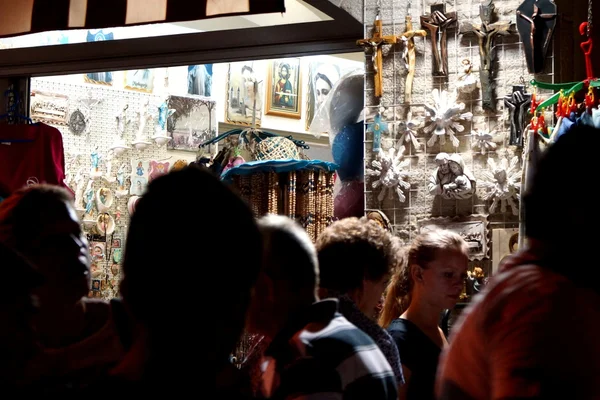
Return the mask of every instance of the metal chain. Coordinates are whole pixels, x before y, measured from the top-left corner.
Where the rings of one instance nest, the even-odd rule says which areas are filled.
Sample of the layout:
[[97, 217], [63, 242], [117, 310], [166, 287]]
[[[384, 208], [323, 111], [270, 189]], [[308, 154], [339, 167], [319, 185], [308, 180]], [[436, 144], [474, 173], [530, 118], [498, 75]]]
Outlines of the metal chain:
[[377, 17], [381, 17], [381, 4], [382, 0], [377, 0], [376, 7], [376, 15]]
[[588, 12], [587, 37], [589, 38], [591, 37], [592, 23], [592, 0], [588, 0]]
[[408, 0], [407, 9], [407, 15], [410, 16], [411, 16], [412, 2], [411, 0]]

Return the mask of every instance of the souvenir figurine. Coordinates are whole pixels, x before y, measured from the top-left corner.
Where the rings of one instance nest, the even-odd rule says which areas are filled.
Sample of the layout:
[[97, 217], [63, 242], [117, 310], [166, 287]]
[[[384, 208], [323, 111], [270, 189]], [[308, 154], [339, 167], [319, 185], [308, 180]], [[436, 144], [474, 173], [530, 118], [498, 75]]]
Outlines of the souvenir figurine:
[[387, 193], [391, 199], [394, 193], [396, 193], [400, 202], [404, 203], [406, 199], [404, 192], [410, 188], [410, 184], [408, 180], [409, 173], [408, 168], [411, 160], [403, 159], [405, 148], [403, 145], [396, 154], [395, 148], [390, 148], [387, 153], [382, 150], [378, 150], [377, 158], [371, 162], [372, 168], [365, 168], [365, 174], [376, 178], [372, 184], [373, 189], [382, 188], [377, 198], [381, 203], [385, 198]]
[[148, 147], [152, 143], [147, 140], [147, 136], [146, 131], [147, 123], [153, 118], [148, 111], [149, 105], [149, 100], [147, 100], [144, 105], [142, 111], [137, 111], [138, 121], [138, 129], [133, 144], [136, 149], [142, 150]]
[[463, 69], [463, 74], [458, 77], [457, 90], [462, 93], [469, 93], [477, 88], [477, 80], [475, 76], [472, 72], [472, 65], [470, 60], [465, 59], [462, 61]]
[[91, 163], [90, 177], [93, 179], [96, 179], [102, 176], [102, 174], [99, 166], [101, 157], [98, 153], [98, 146], [96, 146], [90, 155]]
[[433, 133], [427, 142], [427, 146], [431, 147], [438, 141], [443, 146], [446, 142], [446, 134], [456, 149], [459, 145], [459, 140], [456, 136], [456, 133], [463, 132], [465, 128], [459, 122], [472, 119], [473, 114], [469, 112], [464, 113], [462, 112], [465, 108], [465, 104], [457, 102], [457, 92], [450, 93], [444, 90], [433, 89], [432, 94], [433, 103], [424, 105], [426, 112], [426, 117], [428, 124], [424, 129], [424, 133]]
[[115, 194], [117, 198], [121, 198], [127, 195], [128, 191], [126, 187], [125, 187], [128, 174], [126, 173], [127, 165], [128, 164], [124, 163], [119, 167], [116, 178], [117, 180], [117, 189], [115, 193]]
[[117, 157], [123, 154], [127, 149], [131, 148], [126, 144], [124, 136], [125, 131], [130, 122], [127, 116], [128, 105], [125, 105], [119, 114], [116, 115], [115, 118], [117, 122], [115, 139], [111, 149]]
[[165, 101], [158, 106], [158, 114], [157, 123], [155, 131], [155, 134], [152, 139], [160, 146], [167, 143], [170, 139], [167, 133], [167, 122], [168, 118], [174, 114], [176, 110], [168, 108], [168, 103]]
[[435, 161], [438, 166], [430, 177], [428, 187], [430, 195], [438, 195], [445, 199], [467, 199], [473, 196], [476, 181], [472, 173], [468, 170], [459, 154], [452, 154], [451, 156], [442, 152], [436, 156]]

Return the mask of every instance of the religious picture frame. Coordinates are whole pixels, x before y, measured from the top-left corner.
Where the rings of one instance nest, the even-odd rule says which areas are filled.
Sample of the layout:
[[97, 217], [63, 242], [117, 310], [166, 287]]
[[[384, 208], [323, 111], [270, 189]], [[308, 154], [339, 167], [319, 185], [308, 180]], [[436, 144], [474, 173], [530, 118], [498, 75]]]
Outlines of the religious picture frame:
[[492, 230], [492, 275], [497, 273], [499, 265], [504, 258], [514, 253], [518, 250], [519, 234], [519, 228], [498, 228]]
[[30, 109], [30, 117], [35, 122], [43, 122], [47, 124], [65, 126], [69, 126], [69, 98], [67, 95], [56, 93], [44, 92], [35, 90], [31, 92]]
[[[216, 118], [216, 101], [198, 96], [172, 96], [168, 97], [167, 102], [168, 108], [175, 110], [167, 121], [167, 128], [168, 134], [171, 138], [167, 145], [167, 149], [172, 150], [180, 150], [194, 152], [198, 152], [199, 146], [202, 143], [217, 136], [218, 126]], [[211, 145], [209, 149], [212, 155], [215, 152]]]
[[125, 77], [124, 88], [128, 90], [132, 90], [140, 92], [149, 93], [153, 93], [154, 79], [154, 71], [151, 69], [143, 69], [141, 70], [131, 70], [125, 71]]
[[[114, 78], [113, 72], [109, 71], [99, 71], [95, 72], [89, 72], [83, 75], [85, 83], [104, 85], [107, 86], [112, 86]], [[114, 32], [101, 29], [99, 30], [88, 30], [86, 33], [86, 42], [98, 42], [110, 40], [114, 40], [115, 38]]]
[[300, 58], [290, 58], [286, 59], [273, 60], [268, 63], [268, 69], [266, 91], [266, 114], [282, 117], [300, 119], [301, 115], [302, 83], [301, 66], [301, 62]]
[[261, 126], [262, 109], [262, 93], [263, 77], [264, 69], [260, 69], [260, 63], [256, 62], [249, 61], [245, 62], [234, 62], [229, 64], [227, 83], [225, 113], [225, 122], [232, 124], [259, 127]]
[[187, 77], [187, 87], [188, 85], [187, 94], [208, 97], [212, 97], [213, 73], [213, 64], [201, 64], [199, 65], [192, 65], [188, 66]]
[[418, 221], [419, 232], [423, 233], [436, 228], [451, 230], [459, 234], [467, 242], [469, 249], [469, 260], [478, 260], [487, 259], [489, 248], [488, 225], [487, 216], [478, 214], [465, 217], [456, 217], [452, 218], [444, 217], [439, 217]]
[[324, 61], [310, 61], [308, 68], [308, 90], [306, 98], [306, 130], [309, 131], [313, 120], [317, 114], [319, 108], [323, 103], [341, 76], [341, 69], [339, 65]]

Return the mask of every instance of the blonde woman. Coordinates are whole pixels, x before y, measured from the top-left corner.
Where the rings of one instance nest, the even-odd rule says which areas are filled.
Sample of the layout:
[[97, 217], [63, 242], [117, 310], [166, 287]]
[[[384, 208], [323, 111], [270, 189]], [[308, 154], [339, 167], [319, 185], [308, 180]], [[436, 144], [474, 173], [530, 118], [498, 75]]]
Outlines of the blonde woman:
[[434, 387], [438, 361], [441, 351], [447, 344], [446, 337], [438, 325], [442, 310], [453, 308], [458, 300], [461, 293], [468, 266], [468, 246], [459, 234], [445, 230], [435, 230], [421, 234], [415, 238], [410, 246], [403, 250], [404, 259], [393, 275], [386, 291], [386, 295], [379, 321], [380, 325], [388, 330], [395, 342], [402, 357], [402, 366], [405, 383], [399, 397], [408, 400], [418, 399], [423, 400], [434, 399]]

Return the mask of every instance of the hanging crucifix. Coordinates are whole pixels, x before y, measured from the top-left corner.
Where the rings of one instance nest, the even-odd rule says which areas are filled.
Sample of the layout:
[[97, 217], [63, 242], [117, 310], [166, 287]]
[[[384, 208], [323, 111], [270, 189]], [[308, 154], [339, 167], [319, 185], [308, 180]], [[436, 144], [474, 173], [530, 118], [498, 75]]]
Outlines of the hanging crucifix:
[[405, 18], [406, 24], [405, 32], [400, 36], [404, 44], [404, 49], [403, 56], [406, 66], [408, 72], [407, 73], [405, 87], [405, 96], [404, 101], [408, 106], [411, 102], [412, 96], [412, 87], [415, 73], [416, 61], [416, 52], [414, 38], [416, 36], [426, 37], [427, 32], [423, 30], [414, 30], [413, 28], [411, 16], [407, 15]]
[[556, 23], [557, 11], [557, 7], [553, 0], [526, 0], [517, 8], [517, 27], [524, 51], [529, 73], [538, 73], [542, 72], [546, 55], [549, 48]]
[[382, 32], [383, 29], [382, 22], [378, 13], [374, 22], [372, 37], [370, 38], [358, 40], [356, 44], [370, 50], [371, 54], [371, 60], [374, 71], [374, 94], [376, 98], [380, 98], [383, 93], [383, 80], [382, 76], [383, 62], [383, 55], [382, 46], [388, 44], [393, 44], [397, 43], [397, 36], [394, 35], [390, 36], [384, 36]]
[[484, 109], [496, 111], [494, 100], [494, 92], [495, 86], [492, 67], [495, 54], [494, 42], [497, 35], [507, 35], [513, 33], [513, 24], [508, 21], [491, 22], [494, 14], [495, 6], [492, 0], [482, 0], [479, 9], [481, 24], [476, 24], [468, 22], [461, 27], [461, 33], [465, 34], [472, 33], [476, 35], [479, 43], [480, 63], [480, 79], [482, 90], [482, 105]]
[[531, 104], [532, 94], [525, 93], [525, 89], [523, 85], [513, 86], [513, 93], [504, 97], [504, 105], [508, 108], [510, 119], [510, 137], [509, 141], [510, 145], [514, 145], [519, 147], [523, 147], [523, 132], [527, 124], [527, 117], [529, 113], [529, 108]]
[[448, 64], [447, 37], [448, 31], [455, 28], [457, 24], [457, 19], [456, 12], [445, 12], [445, 4], [435, 4], [431, 6], [431, 12], [420, 17], [422, 27], [429, 31], [431, 36], [431, 40], [433, 64], [433, 75], [439, 77], [448, 77]]

